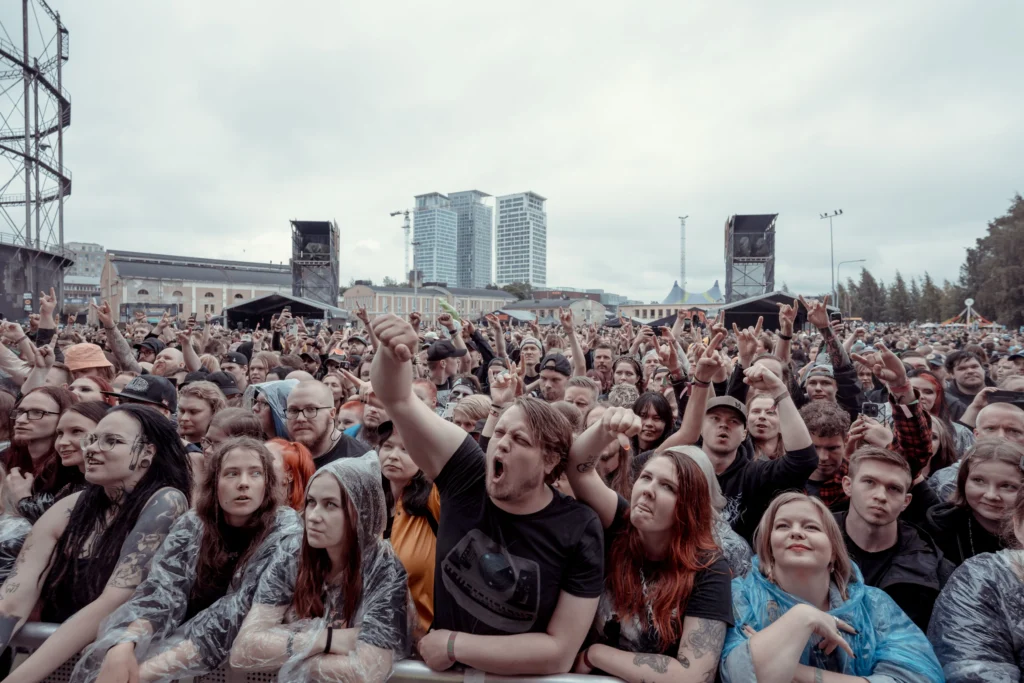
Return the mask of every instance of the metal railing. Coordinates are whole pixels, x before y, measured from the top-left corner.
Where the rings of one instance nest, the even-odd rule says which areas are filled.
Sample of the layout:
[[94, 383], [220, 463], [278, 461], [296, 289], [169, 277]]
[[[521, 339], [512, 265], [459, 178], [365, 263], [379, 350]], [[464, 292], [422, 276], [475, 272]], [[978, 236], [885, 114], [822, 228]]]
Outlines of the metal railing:
[[56, 244], [40, 242], [38, 248], [33, 240], [33, 244], [26, 244], [24, 237], [10, 233], [0, 233], [0, 244], [15, 246], [38, 250], [65, 257], [73, 261], [75, 256], [73, 252]]
[[[503, 676], [488, 674], [472, 669], [433, 672], [421, 661], [407, 659], [396, 663], [390, 681], [396, 683], [480, 683], [484, 681], [500, 683], [620, 683], [620, 679], [610, 677], [573, 674], [557, 674], [545, 676]], [[12, 640], [11, 647], [32, 651], [39, 648], [60, 625], [38, 622], [27, 622]], [[226, 666], [213, 674], [195, 678], [195, 683], [205, 683], [209, 681], [219, 681], [225, 683], [249, 683], [264, 682], [268, 680], [268, 673], [249, 673], [233, 670]], [[45, 683], [65, 683], [69, 680], [71, 667], [66, 665], [45, 679]]]

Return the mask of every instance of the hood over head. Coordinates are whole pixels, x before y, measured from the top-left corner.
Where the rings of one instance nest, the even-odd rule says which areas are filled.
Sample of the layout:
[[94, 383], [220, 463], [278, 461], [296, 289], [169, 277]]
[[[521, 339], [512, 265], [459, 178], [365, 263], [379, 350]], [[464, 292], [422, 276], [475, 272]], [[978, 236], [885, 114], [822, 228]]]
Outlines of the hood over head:
[[295, 380], [286, 379], [262, 383], [255, 386], [254, 393], [264, 396], [271, 409], [276, 432], [278, 437], [290, 440], [287, 430], [285, 411], [287, 407], [287, 400], [290, 393], [299, 382]]
[[357, 533], [357, 540], [362, 556], [362, 563], [365, 568], [375, 558], [378, 547], [383, 543], [382, 536], [386, 525], [387, 515], [379, 458], [376, 451], [370, 451], [361, 456], [336, 460], [319, 469], [310, 479], [307, 485], [307, 493], [311, 484], [317, 477], [328, 475], [335, 477], [351, 502], [356, 514], [355, 526]]

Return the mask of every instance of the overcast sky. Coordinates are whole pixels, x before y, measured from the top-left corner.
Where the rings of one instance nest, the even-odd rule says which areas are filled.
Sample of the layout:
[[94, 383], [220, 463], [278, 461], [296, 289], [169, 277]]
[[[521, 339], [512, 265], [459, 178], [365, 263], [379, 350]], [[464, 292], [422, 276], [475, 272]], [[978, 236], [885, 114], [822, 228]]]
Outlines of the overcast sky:
[[288, 261], [290, 219], [337, 219], [342, 233], [341, 279], [399, 277], [403, 268], [401, 221], [387, 213], [410, 207], [416, 194], [477, 189], [496, 195], [532, 190], [548, 198], [548, 283], [562, 286], [595, 287], [645, 300], [664, 298], [678, 275], [678, 216], [688, 214], [688, 289], [700, 291], [725, 278], [722, 225], [733, 213], [778, 213], [776, 284], [811, 293], [829, 289], [829, 234], [820, 212], [843, 208], [835, 224], [836, 261], [864, 258], [874, 274], [955, 278], [966, 249], [1024, 188], [1022, 3], [1018, 0], [861, 2], [642, 2], [390, 3], [368, 2], [153, 2], [54, 0], [72, 34], [64, 84], [73, 97], [73, 122], [66, 138], [65, 162], [74, 172], [74, 192], [66, 208], [66, 240], [100, 242], [108, 248], [234, 259]]

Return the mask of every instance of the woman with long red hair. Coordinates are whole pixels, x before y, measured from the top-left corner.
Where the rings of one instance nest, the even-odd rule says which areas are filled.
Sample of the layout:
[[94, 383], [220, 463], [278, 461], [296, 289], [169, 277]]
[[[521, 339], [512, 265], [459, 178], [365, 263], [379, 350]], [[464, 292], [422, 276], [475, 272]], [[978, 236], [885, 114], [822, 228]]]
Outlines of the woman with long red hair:
[[603, 672], [633, 682], [651, 678], [653, 673], [666, 674], [668, 680], [699, 683], [715, 677], [727, 629], [732, 623], [730, 568], [714, 539], [713, 528], [715, 517], [707, 479], [697, 463], [685, 455], [670, 451], [654, 454], [646, 463], [633, 486], [629, 501], [610, 489], [595, 469], [600, 453], [615, 440], [629, 450], [629, 439], [641, 432], [641, 419], [630, 409], [613, 407], [575, 441], [569, 454], [568, 478], [576, 497], [596, 511], [606, 531], [606, 585], [595, 617], [592, 644], [577, 657], [576, 673]]
[[315, 472], [315, 466], [310, 451], [301, 443], [288, 441], [279, 437], [266, 442], [266, 446], [274, 458], [274, 468], [277, 475], [279, 493], [281, 502], [300, 512], [304, 509], [306, 485]]
[[[294, 593], [268, 592], [253, 604], [231, 649], [230, 666], [244, 670], [278, 670], [278, 681], [384, 681], [390, 676], [394, 662], [408, 654], [410, 647], [409, 596], [405, 570], [389, 544], [382, 537], [387, 515], [378, 456], [373, 451], [360, 457], [337, 460], [318, 470], [310, 480], [305, 493], [304, 523], [305, 530], [297, 568], [290, 566], [291, 576], [265, 577], [269, 586], [294, 586]], [[276, 568], [287, 575], [289, 567]]]
[[962, 403], [946, 395], [943, 383], [935, 374], [927, 370], [913, 370], [908, 373], [908, 377], [913, 388], [917, 390], [921, 405], [928, 413], [941, 420], [950, 431], [952, 435], [958, 457], [962, 458], [974, 443], [974, 436], [971, 430], [959, 422], [966, 408]]

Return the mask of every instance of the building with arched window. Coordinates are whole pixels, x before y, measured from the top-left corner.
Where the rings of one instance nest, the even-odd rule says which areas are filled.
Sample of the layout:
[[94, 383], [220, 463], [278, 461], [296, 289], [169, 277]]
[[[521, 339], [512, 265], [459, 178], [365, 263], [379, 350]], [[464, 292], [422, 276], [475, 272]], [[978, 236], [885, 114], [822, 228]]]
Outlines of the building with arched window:
[[272, 264], [185, 257], [121, 251], [107, 251], [100, 281], [100, 297], [108, 301], [121, 320], [131, 320], [136, 310], [143, 309], [151, 320], [157, 320], [165, 311], [182, 318], [194, 315], [201, 318], [207, 313], [218, 317], [226, 306], [272, 294], [290, 294], [292, 289], [291, 267], [287, 264]]

